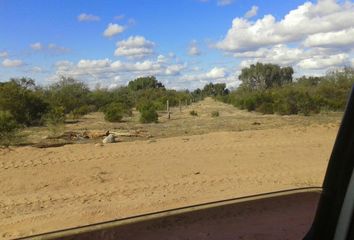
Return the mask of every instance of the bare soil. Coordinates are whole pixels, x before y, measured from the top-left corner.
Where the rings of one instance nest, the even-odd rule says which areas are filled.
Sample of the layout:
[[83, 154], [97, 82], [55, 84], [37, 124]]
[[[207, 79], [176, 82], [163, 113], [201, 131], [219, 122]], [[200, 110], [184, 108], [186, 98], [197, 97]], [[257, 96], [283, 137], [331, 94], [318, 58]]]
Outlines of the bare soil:
[[[52, 148], [16, 147], [9, 149], [0, 149], [0, 239], [8, 239], [51, 231], [151, 212], [213, 201], [293, 188], [321, 185], [340, 121], [341, 113], [329, 113], [307, 117], [303, 116], [291, 116], [263, 115], [247, 112], [210, 99], [183, 108], [181, 113], [178, 108], [173, 108], [170, 121], [162, 112], [158, 124], [139, 125], [137, 114], [123, 123], [106, 123], [100, 113], [89, 114], [76, 123], [66, 124], [66, 130], [74, 131], [95, 130], [127, 131], [137, 130], [146, 132], [148, 137], [122, 137], [118, 143], [96, 146], [95, 141]], [[32, 143], [41, 141], [49, 132], [44, 128], [30, 128], [24, 132]], [[220, 117], [211, 117], [211, 111], [219, 111]], [[199, 112], [197, 117], [188, 114], [192, 110]]]

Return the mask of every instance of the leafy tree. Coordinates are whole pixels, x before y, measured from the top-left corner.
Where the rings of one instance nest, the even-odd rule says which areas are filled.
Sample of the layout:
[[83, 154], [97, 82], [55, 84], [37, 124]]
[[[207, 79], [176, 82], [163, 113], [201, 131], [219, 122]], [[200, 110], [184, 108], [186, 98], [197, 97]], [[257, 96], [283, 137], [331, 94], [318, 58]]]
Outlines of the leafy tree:
[[202, 91], [202, 94], [205, 96], [220, 96], [227, 95], [229, 92], [230, 91], [226, 88], [226, 84], [224, 83], [220, 83], [212, 84], [214, 83], [210, 83], [205, 85]]
[[133, 91], [137, 91], [147, 89], [165, 88], [163, 84], [160, 82], [158, 82], [154, 76], [149, 76], [147, 77], [141, 77], [129, 82], [128, 84], [128, 88]]
[[292, 82], [292, 76], [294, 72], [292, 67], [284, 67], [282, 68], [278, 65], [274, 64], [270, 64], [256, 63], [258, 64], [253, 64], [246, 68], [242, 68], [239, 78], [242, 82], [241, 87], [250, 90], [262, 90], [267, 89], [278, 86], [281, 86]]
[[43, 115], [48, 111], [48, 104], [39, 93], [34, 89], [36, 89], [34, 81], [32, 79], [23, 78], [19, 79], [12, 79], [8, 82], [2, 83], [0, 86], [0, 110], [5, 111], [9, 111], [16, 121], [21, 124], [30, 125], [35, 124], [39, 124], [41, 120]]
[[7, 111], [0, 111], [0, 145], [4, 145], [6, 146], [10, 145], [11, 141], [15, 135], [16, 129], [19, 127], [11, 113]]
[[72, 78], [68, 77], [61, 76], [60, 82], [55, 83], [49, 87], [47, 94], [49, 99], [52, 106], [60, 106], [64, 107], [65, 113], [70, 113], [75, 109], [87, 104], [88, 103], [89, 89], [87, 85], [82, 82], [76, 80]]

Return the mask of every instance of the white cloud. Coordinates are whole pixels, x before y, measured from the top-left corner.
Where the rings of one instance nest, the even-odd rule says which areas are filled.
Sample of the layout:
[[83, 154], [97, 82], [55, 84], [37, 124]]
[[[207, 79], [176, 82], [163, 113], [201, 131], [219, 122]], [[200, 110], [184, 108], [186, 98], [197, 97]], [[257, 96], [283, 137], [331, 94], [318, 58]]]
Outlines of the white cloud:
[[217, 3], [218, 6], [224, 6], [229, 5], [233, 3], [233, 0], [218, 0]]
[[254, 22], [248, 20], [243, 18], [235, 18], [232, 23], [232, 27], [228, 31], [224, 39], [223, 39], [216, 44], [216, 47], [228, 52], [239, 52], [252, 50], [276, 44], [286, 43], [300, 41], [306, 37], [313, 34], [339, 31], [353, 27], [354, 21], [354, 4], [347, 2], [342, 4], [338, 3], [334, 0], [321, 0], [316, 4], [308, 2], [291, 11], [282, 19], [278, 22], [273, 15], [266, 15], [262, 18]]
[[283, 44], [278, 44], [273, 47], [269, 48], [261, 48], [255, 51], [251, 51], [240, 53], [235, 53], [234, 56], [241, 58], [248, 58], [252, 60], [248, 60], [242, 61], [240, 65], [243, 67], [247, 66], [251, 63], [262, 62], [272, 63], [282, 65], [292, 65], [296, 63], [300, 60], [308, 56], [303, 49], [297, 48], [290, 48]]
[[43, 72], [43, 69], [40, 67], [36, 66], [32, 68], [31, 71], [33, 73], [39, 73]]
[[117, 42], [117, 49], [116, 49], [114, 54], [117, 56], [124, 56], [130, 58], [142, 58], [150, 55], [153, 54], [154, 42], [145, 39], [144, 37], [140, 36], [132, 36], [125, 40], [124, 40]]
[[345, 46], [350, 47], [354, 46], [354, 27], [340, 31], [323, 33], [318, 33], [311, 35], [305, 39], [304, 44], [307, 47], [342, 47], [340, 46], [347, 47]]
[[41, 52], [49, 54], [61, 54], [66, 53], [70, 51], [70, 49], [63, 47], [53, 43], [49, 43], [48, 45], [45, 45], [39, 42], [35, 42], [37, 43], [30, 44], [30, 47], [35, 51]]
[[117, 79], [122, 83], [127, 82], [137, 77], [142, 76], [153, 75], [159, 77], [168, 78], [174, 76], [178, 76], [186, 67], [186, 65], [181, 63], [176, 62], [171, 58], [160, 55], [155, 59], [140, 61], [123, 61], [119, 60], [113, 61], [109, 59], [82, 59], [76, 63], [77, 64], [67, 61], [60, 61], [55, 64], [56, 72], [57, 75], [62, 75], [75, 77], [79, 79], [90, 79], [93, 81], [91, 87], [98, 83], [97, 81], [101, 81], [107, 86], [111, 84], [117, 84]]
[[47, 51], [51, 53], [59, 54], [62, 53], [66, 53], [70, 51], [70, 49], [68, 48], [56, 45], [57, 44], [50, 43], [49, 45], [48, 43]]
[[1, 52], [0, 53], [0, 58], [4, 58], [8, 57], [8, 52], [7, 51], [3, 51]]
[[78, 15], [77, 20], [80, 22], [87, 22], [98, 21], [101, 19], [99, 18], [101, 17], [90, 14], [84, 13], [80, 13], [82, 14]]
[[2, 64], [3, 66], [8, 68], [15, 67], [19, 67], [23, 65], [23, 61], [22, 60], [12, 59], [14, 60], [8, 59], [4, 59], [2, 62]]
[[208, 79], [218, 79], [226, 77], [227, 74], [225, 68], [215, 67], [210, 70], [210, 71], [205, 74], [205, 77]]
[[37, 43], [30, 44], [30, 47], [34, 50], [42, 50], [43, 49], [43, 45], [39, 42], [35, 42]]
[[111, 62], [110, 60], [106, 58], [107, 59], [97, 60], [80, 60], [77, 65], [78, 68], [87, 69], [92, 69], [101, 68], [110, 67]]
[[321, 69], [339, 66], [342, 66], [348, 63], [349, 65], [349, 58], [348, 54], [342, 53], [338, 54], [329, 56], [316, 56], [302, 60], [297, 65], [303, 69]]
[[124, 31], [124, 27], [118, 24], [109, 23], [109, 24], [105, 30], [103, 34], [106, 37], [111, 37], [118, 34], [123, 32]]
[[166, 71], [165, 69], [165, 74], [168, 75], [179, 75], [181, 72], [185, 67], [184, 65], [180, 64], [175, 64], [173, 65], [167, 66]]
[[188, 54], [192, 56], [198, 56], [202, 53], [201, 52], [198, 47], [197, 43], [194, 39], [190, 44], [189, 48], [188, 49]]
[[246, 12], [244, 17], [246, 18], [250, 18], [256, 16], [258, 11], [258, 6], [252, 6], [252, 8], [248, 11]]

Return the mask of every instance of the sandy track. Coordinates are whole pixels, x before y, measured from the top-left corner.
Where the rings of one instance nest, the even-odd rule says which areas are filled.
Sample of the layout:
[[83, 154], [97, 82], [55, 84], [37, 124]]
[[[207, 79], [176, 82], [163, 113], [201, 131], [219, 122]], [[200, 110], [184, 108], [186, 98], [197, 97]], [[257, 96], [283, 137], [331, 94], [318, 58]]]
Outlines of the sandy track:
[[16, 148], [11, 151], [0, 151], [0, 238], [6, 239], [92, 223], [150, 212], [205, 202], [278, 190], [307, 186], [320, 186], [322, 181], [337, 129], [332, 126], [319, 125], [308, 127], [286, 127], [277, 129], [255, 130], [236, 132], [219, 132], [202, 135], [120, 143], [97, 147], [92, 144], [69, 145], [59, 148], [37, 149], [29, 147]]

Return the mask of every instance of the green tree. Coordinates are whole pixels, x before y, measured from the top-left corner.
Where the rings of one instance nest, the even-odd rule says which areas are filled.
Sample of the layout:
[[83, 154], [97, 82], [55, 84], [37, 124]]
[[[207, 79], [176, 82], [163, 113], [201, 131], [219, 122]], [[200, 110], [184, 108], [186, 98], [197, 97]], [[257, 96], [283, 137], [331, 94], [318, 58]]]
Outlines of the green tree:
[[60, 106], [64, 107], [65, 113], [70, 113], [75, 109], [87, 104], [88, 103], [89, 89], [87, 85], [82, 82], [76, 80], [72, 78], [68, 77], [61, 76], [60, 81], [50, 86], [47, 92], [47, 96], [50, 101], [51, 105], [56, 107]]
[[224, 83], [220, 83], [212, 84], [214, 83], [210, 83], [205, 85], [202, 91], [202, 94], [205, 96], [220, 96], [227, 95], [229, 92], [230, 91], [226, 88], [226, 84]]
[[242, 82], [241, 87], [250, 90], [262, 90], [267, 89], [278, 86], [281, 86], [292, 82], [292, 76], [294, 72], [292, 67], [285, 67], [281, 68], [279, 65], [273, 64], [269, 64], [257, 63], [251, 65], [248, 67], [242, 69], [239, 78]]
[[128, 88], [133, 91], [135, 91], [147, 89], [154, 88], [152, 89], [159, 88], [165, 88], [163, 84], [162, 83], [157, 81], [157, 79], [153, 76], [149, 76], [147, 77], [141, 77], [129, 82], [128, 84]]
[[21, 124], [30, 125], [35, 124], [39, 124], [41, 120], [43, 115], [48, 111], [48, 104], [43, 98], [35, 86], [34, 80], [26, 78], [22, 78], [18, 79], [12, 79], [8, 82], [0, 84], [0, 110], [5, 111], [9, 111], [16, 121]]
[[15, 135], [15, 133], [18, 127], [19, 127], [11, 113], [7, 111], [0, 111], [0, 145], [9, 146], [11, 142]]

